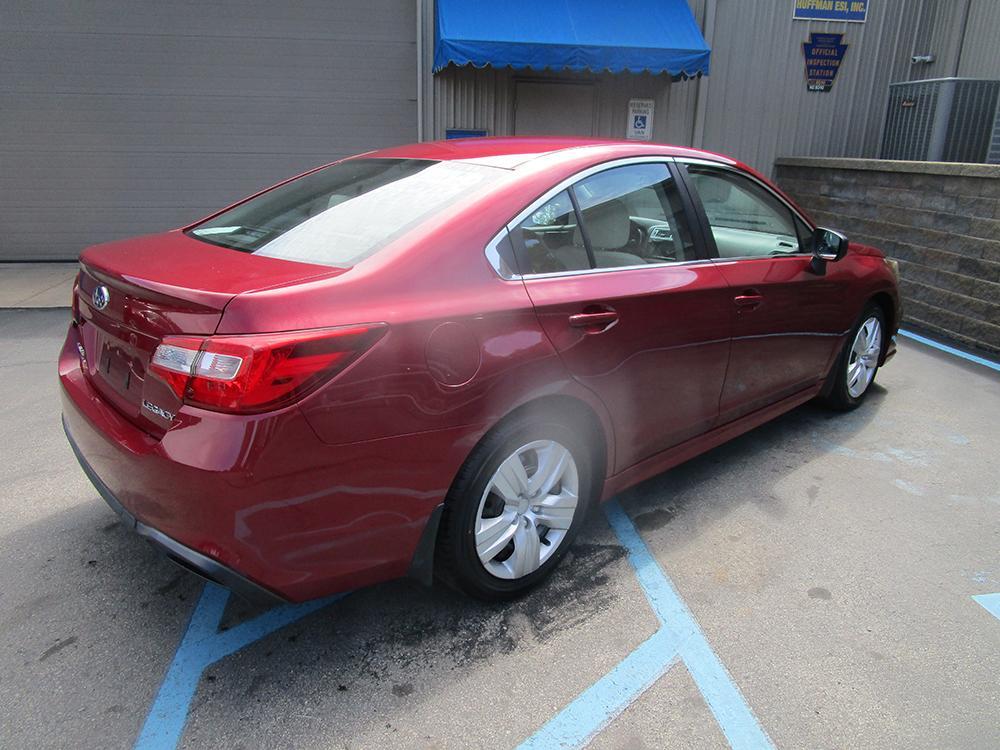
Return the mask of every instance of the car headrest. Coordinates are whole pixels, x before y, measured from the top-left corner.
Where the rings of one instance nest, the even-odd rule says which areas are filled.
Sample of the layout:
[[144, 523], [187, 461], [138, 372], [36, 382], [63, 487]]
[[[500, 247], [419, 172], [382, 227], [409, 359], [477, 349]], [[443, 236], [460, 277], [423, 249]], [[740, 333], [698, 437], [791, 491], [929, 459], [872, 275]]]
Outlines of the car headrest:
[[728, 202], [732, 191], [732, 187], [731, 183], [724, 179], [716, 177], [708, 177], [700, 179], [696, 175], [695, 182], [698, 193], [704, 204], [722, 204]]
[[[583, 218], [592, 247], [596, 249], [619, 249], [628, 243], [631, 231], [629, 213], [626, 205], [623, 201], [615, 199], [582, 210]], [[578, 229], [574, 238], [575, 243], [582, 244]]]

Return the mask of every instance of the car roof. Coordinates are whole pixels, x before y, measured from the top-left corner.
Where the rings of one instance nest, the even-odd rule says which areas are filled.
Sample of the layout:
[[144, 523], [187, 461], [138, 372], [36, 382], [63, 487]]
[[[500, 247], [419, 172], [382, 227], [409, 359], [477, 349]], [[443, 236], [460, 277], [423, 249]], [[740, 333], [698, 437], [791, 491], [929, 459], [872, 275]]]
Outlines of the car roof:
[[672, 145], [621, 140], [557, 136], [540, 137], [534, 136], [503, 136], [441, 140], [397, 146], [365, 153], [359, 156], [366, 158], [390, 158], [429, 159], [445, 161], [462, 161], [512, 169], [537, 157], [572, 150], [586, 150], [596, 156], [604, 152], [617, 157], [653, 155], [698, 157], [733, 164], [737, 162], [725, 156], [702, 150]]

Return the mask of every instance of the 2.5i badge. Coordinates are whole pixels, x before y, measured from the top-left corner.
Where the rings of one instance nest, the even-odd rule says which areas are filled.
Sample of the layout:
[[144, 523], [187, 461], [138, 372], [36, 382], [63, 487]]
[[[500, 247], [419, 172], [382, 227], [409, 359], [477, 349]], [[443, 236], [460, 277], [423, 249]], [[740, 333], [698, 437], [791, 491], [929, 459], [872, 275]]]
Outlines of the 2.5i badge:
[[170, 412], [155, 404], [147, 400], [143, 400], [142, 404], [143, 408], [160, 417], [168, 421], [172, 421], [174, 418], [174, 413]]

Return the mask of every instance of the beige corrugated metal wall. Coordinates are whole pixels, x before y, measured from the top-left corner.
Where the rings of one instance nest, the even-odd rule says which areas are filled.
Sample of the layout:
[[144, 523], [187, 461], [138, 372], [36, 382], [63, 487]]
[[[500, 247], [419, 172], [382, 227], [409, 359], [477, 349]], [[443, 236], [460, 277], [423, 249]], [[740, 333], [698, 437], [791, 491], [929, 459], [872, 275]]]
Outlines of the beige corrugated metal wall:
[[435, 77], [433, 107], [434, 123], [433, 138], [444, 138], [447, 128], [484, 129], [491, 135], [514, 135], [514, 93], [518, 80], [567, 81], [592, 81], [597, 89], [597, 119], [593, 135], [603, 137], [622, 137], [625, 133], [627, 104], [630, 98], [651, 98], [655, 100], [654, 131], [658, 140], [688, 141], [691, 137], [692, 119], [686, 115], [692, 109], [697, 83], [692, 81], [673, 84], [665, 77], [646, 75], [617, 76], [605, 73], [596, 75], [553, 72], [512, 71], [508, 69], [476, 68], [451, 69]]
[[[724, 151], [768, 173], [778, 155], [872, 156], [878, 147], [889, 82], [908, 78], [911, 67], [912, 42], [918, 23], [917, 3], [909, 3], [910, 12], [901, 12], [902, 3], [872, 2], [866, 24], [792, 21], [791, 2], [784, 0], [717, 0], [712, 66], [707, 86], [708, 96], [704, 148]], [[806, 91], [803, 45], [812, 32], [843, 33], [848, 49], [831, 91], [825, 94]]]
[[[447, 128], [478, 128], [500, 135], [511, 133], [514, 83], [519, 76], [595, 80], [601, 109], [597, 136], [624, 137], [627, 100], [632, 97], [656, 99], [654, 138], [658, 141], [700, 146], [730, 154], [770, 174], [777, 156], [875, 156], [878, 150], [891, 82], [951, 76], [1000, 77], [1000, 0], [871, 0], [868, 18], [865, 24], [793, 21], [791, 0], [689, 0], [692, 8], [712, 47], [712, 73], [704, 80], [672, 82], [663, 76], [517, 72], [506, 70], [449, 69], [432, 78], [433, 105], [428, 137], [443, 137]], [[844, 33], [848, 49], [832, 90], [826, 94], [806, 91], [803, 45], [812, 32]], [[696, 131], [695, 116], [698, 96], [706, 97], [703, 135]], [[911, 64], [913, 54], [935, 54], [934, 64]]]
[[958, 76], [1000, 79], [1000, 2], [996, 0], [972, 0], [967, 24], [965, 24], [965, 32], [958, 69]]

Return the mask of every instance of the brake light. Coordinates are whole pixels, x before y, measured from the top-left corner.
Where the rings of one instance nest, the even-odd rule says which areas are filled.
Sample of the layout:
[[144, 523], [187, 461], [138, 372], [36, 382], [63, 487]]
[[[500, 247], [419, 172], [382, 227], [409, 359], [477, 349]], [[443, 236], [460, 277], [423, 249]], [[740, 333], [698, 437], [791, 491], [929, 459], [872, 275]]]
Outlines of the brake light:
[[71, 307], [71, 319], [74, 324], [78, 324], [80, 320], [79, 303], [80, 273], [78, 272], [75, 277], [72, 288]]
[[385, 324], [362, 325], [274, 334], [196, 337], [166, 337], [154, 352], [149, 371], [160, 377], [186, 403], [218, 411], [249, 413], [277, 408], [297, 400], [344, 369], [372, 346], [385, 332]]

